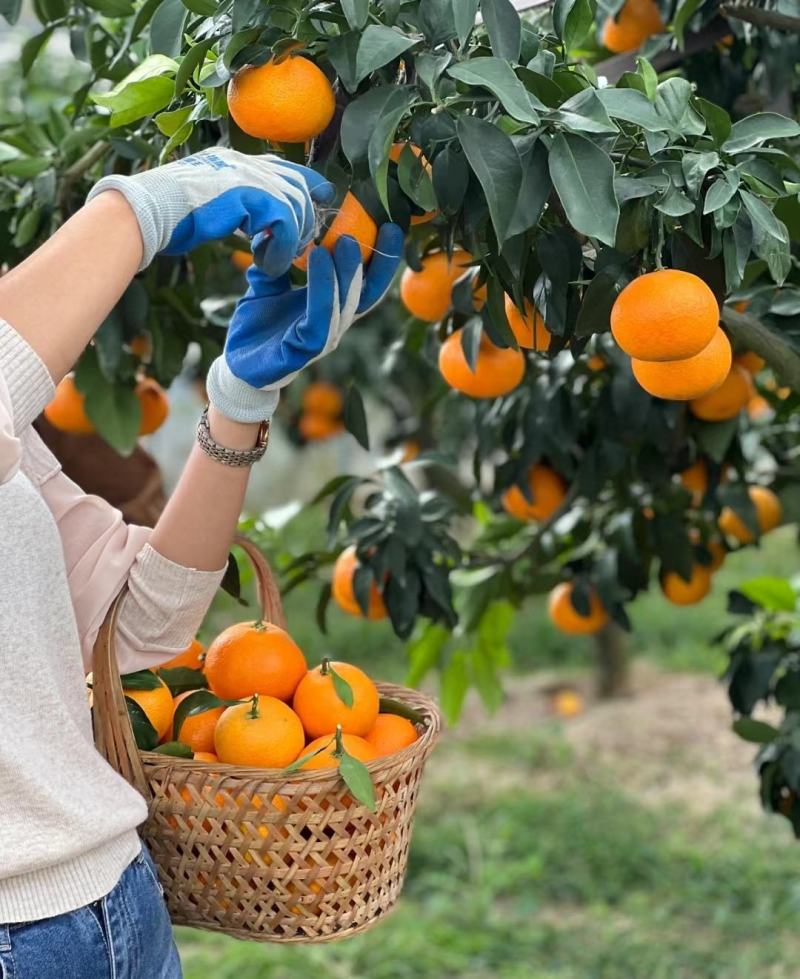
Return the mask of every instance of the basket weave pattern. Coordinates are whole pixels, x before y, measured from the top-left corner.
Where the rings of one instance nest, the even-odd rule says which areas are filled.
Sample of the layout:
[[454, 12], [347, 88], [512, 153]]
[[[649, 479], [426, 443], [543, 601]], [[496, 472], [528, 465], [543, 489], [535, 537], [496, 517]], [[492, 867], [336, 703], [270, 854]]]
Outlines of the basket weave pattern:
[[[149, 816], [141, 831], [157, 865], [173, 923], [220, 931], [239, 938], [278, 942], [317, 942], [348, 936], [372, 926], [393, 906], [401, 890], [406, 868], [415, 806], [424, 765], [438, 737], [441, 721], [435, 703], [419, 692], [387, 684], [378, 684], [380, 694], [416, 709], [426, 722], [416, 743], [399, 752], [368, 764], [377, 799], [374, 813], [353, 798], [336, 770], [301, 771], [287, 775], [282, 771], [195, 762], [136, 749], [113, 651], [116, 607], [112, 609], [97, 638], [94, 668], [95, 737], [99, 751], [148, 800]], [[263, 557], [248, 540], [237, 539], [253, 563], [265, 620], [284, 623], [278, 590]]]

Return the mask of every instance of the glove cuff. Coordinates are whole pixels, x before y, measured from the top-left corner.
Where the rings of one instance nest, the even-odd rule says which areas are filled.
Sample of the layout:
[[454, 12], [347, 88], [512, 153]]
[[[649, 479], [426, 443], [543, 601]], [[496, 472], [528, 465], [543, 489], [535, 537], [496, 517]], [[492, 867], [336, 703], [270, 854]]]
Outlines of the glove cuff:
[[269, 420], [276, 410], [279, 400], [279, 391], [272, 389], [256, 389], [233, 375], [222, 355], [212, 363], [206, 381], [206, 385], [209, 402], [219, 411], [229, 419], [244, 423], [254, 423]]
[[163, 175], [160, 167], [132, 176], [110, 175], [102, 178], [92, 189], [87, 197], [87, 203], [105, 191], [116, 190], [124, 196], [133, 210], [139, 224], [143, 242], [143, 256], [138, 271], [144, 270], [152, 261], [156, 254], [166, 247], [177, 224], [185, 215], [187, 210], [186, 203], [176, 185], [176, 181]]

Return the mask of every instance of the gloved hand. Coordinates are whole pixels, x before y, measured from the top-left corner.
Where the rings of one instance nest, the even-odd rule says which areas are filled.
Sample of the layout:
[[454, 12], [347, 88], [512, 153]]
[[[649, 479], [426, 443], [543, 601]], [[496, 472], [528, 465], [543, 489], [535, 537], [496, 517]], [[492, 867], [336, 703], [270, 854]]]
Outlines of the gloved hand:
[[287, 271], [293, 259], [313, 238], [316, 221], [313, 203], [329, 204], [336, 194], [333, 186], [315, 171], [271, 155], [252, 156], [219, 146], [133, 176], [113, 175], [102, 178], [88, 195], [87, 202], [106, 190], [117, 190], [126, 197], [139, 222], [144, 244], [141, 270], [148, 266], [156, 254], [178, 255], [241, 230], [251, 237], [266, 230], [270, 231], [261, 256], [262, 266], [269, 275], [279, 275]]
[[237, 305], [230, 323], [223, 355], [212, 364], [207, 380], [208, 400], [228, 418], [243, 422], [255, 422], [269, 418], [277, 406], [280, 390], [292, 381], [302, 369], [334, 349], [353, 322], [376, 306], [388, 290], [403, 252], [404, 235], [396, 224], [384, 224], [379, 231], [372, 259], [365, 270], [357, 242], [350, 236], [339, 238], [332, 255], [323, 247], [316, 247], [310, 252], [306, 286], [292, 289], [288, 274], [273, 278], [258, 267], [266, 242], [258, 239], [254, 243], [256, 263], [247, 271], [248, 291]]

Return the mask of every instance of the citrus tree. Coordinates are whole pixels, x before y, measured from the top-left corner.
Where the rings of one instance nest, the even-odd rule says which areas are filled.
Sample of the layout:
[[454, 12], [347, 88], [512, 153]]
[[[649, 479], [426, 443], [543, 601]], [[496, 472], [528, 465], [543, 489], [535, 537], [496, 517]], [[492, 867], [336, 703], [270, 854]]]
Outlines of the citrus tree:
[[[249, 153], [278, 152], [321, 169], [338, 189], [338, 202], [320, 215], [319, 241], [354, 233], [368, 259], [379, 223], [390, 218], [407, 230], [406, 267], [397, 297], [362, 325], [306, 392], [292, 393], [282, 411], [300, 441], [333, 435], [344, 426], [365, 446], [371, 439], [360, 388], [383, 402], [395, 418], [397, 453], [368, 480], [342, 474], [318, 495], [329, 502], [329, 541], [285, 567], [287, 588], [321, 579], [320, 623], [330, 596], [350, 613], [387, 617], [410, 645], [412, 681], [439, 668], [446, 711], [454, 718], [471, 683], [491, 707], [500, 702], [506, 636], [514, 610], [532, 593], [551, 592], [551, 617], [564, 631], [608, 636], [629, 625], [625, 607], [658, 574], [666, 599], [682, 605], [702, 599], [728, 547], [749, 545], [783, 518], [769, 485], [777, 472], [773, 432], [785, 432], [800, 388], [800, 361], [791, 343], [800, 305], [791, 241], [800, 222], [795, 73], [790, 18], [779, 9], [730, 9], [710, 0], [655, 4], [562, 0], [523, 19], [510, 0], [147, 0], [37, 1], [42, 29], [23, 46], [20, 67], [35, 81], [53, 36], [68, 33], [72, 54], [85, 68], [61, 106], [27, 116], [10, 105], [0, 123], [0, 261], [16, 264], [76, 208], [100, 173], [131, 171], [221, 143]], [[121, 452], [130, 451], [142, 425], [136, 387], [144, 373], [168, 385], [195, 343], [201, 371], [219, 351], [240, 278], [247, 241], [236, 238], [179, 259], [162, 257], [136, 279], [80, 361], [73, 380], [89, 423]], [[19, 15], [18, 0], [1, 0], [7, 19]]]

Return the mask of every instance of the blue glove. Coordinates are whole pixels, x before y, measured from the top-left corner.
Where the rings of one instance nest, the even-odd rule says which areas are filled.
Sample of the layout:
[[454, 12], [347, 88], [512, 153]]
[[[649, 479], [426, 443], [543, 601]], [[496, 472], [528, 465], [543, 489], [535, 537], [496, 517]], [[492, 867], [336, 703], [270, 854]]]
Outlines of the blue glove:
[[227, 236], [239, 230], [251, 237], [268, 230], [261, 258], [263, 269], [273, 276], [287, 272], [294, 257], [312, 240], [316, 228], [315, 203], [329, 204], [335, 196], [334, 187], [315, 171], [271, 155], [251, 156], [223, 147], [217, 147], [132, 176], [113, 175], [102, 178], [89, 194], [87, 202], [107, 190], [117, 190], [126, 197], [139, 222], [144, 245], [141, 269], [147, 267], [156, 253], [171, 255], [183, 254], [201, 245]]
[[336, 348], [343, 335], [356, 319], [372, 310], [388, 291], [403, 252], [404, 237], [400, 227], [386, 223], [379, 230], [373, 257], [365, 271], [357, 242], [350, 236], [340, 238], [331, 254], [323, 247], [314, 248], [309, 255], [306, 286], [292, 289], [288, 274], [272, 278], [257, 265], [267, 241], [258, 239], [253, 243], [257, 262], [247, 271], [248, 291], [237, 305], [230, 323], [223, 356], [213, 363], [207, 379], [208, 398], [220, 412], [237, 421], [255, 422], [270, 417], [277, 406], [279, 391], [293, 380], [302, 369]]

